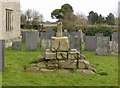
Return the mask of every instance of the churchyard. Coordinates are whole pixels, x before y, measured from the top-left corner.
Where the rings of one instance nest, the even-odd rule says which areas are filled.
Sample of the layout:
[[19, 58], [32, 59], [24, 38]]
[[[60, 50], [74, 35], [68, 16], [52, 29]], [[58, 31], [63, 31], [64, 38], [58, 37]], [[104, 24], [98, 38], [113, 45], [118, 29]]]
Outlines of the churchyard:
[[[65, 26], [63, 19], [58, 21], [54, 23], [47, 25], [43, 23], [37, 26], [40, 26], [39, 30], [28, 28], [32, 25], [27, 24], [28, 30], [27, 28], [23, 29], [22, 27], [20, 29], [20, 16], [18, 15], [20, 12], [20, 4], [19, 0], [13, 0], [13, 2], [10, 1], [0, 2], [0, 6], [1, 6], [0, 10], [2, 14], [0, 14], [0, 72], [0, 85], [5, 86], [118, 86], [118, 58], [120, 51], [118, 47], [119, 42], [118, 40], [119, 31], [109, 27], [101, 27], [103, 26], [91, 27], [85, 26], [85, 28], [78, 26], [79, 30], [75, 27], [76, 30], [66, 30]], [[65, 9], [63, 7], [70, 4], [64, 4], [61, 9]], [[69, 29], [75, 26], [76, 20], [74, 25], [70, 27], [67, 25]], [[73, 12], [71, 9], [72, 14], [70, 14], [74, 16]], [[54, 16], [54, 10], [52, 14]], [[27, 21], [29, 24], [29, 19]], [[26, 25], [21, 25], [26, 27]], [[5, 22], [4, 17], [6, 20]], [[77, 17], [72, 17], [75, 18]]]

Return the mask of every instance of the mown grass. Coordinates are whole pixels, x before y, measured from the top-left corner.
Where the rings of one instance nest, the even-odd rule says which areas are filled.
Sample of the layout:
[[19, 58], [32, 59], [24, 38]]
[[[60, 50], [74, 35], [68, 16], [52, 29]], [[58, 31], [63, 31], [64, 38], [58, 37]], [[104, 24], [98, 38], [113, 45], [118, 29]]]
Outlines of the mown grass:
[[25, 50], [25, 46], [23, 46], [23, 50], [21, 51], [12, 50], [12, 48], [10, 47], [5, 50], [5, 69], [3, 73], [2, 74], [3, 81], [2, 85], [5, 86], [117, 86], [118, 84], [118, 57], [116, 56], [99, 56], [95, 55], [95, 51], [83, 51], [83, 53], [90, 62], [94, 65], [95, 65], [96, 69], [97, 69], [97, 73], [95, 74], [82, 74], [72, 73], [66, 74], [50, 73], [46, 73], [38, 72], [40, 73], [30, 72], [25, 72], [24, 67], [28, 65], [29, 65], [30, 62], [33, 61], [37, 60], [38, 55], [42, 54], [40, 48], [36, 51], [27, 51]]

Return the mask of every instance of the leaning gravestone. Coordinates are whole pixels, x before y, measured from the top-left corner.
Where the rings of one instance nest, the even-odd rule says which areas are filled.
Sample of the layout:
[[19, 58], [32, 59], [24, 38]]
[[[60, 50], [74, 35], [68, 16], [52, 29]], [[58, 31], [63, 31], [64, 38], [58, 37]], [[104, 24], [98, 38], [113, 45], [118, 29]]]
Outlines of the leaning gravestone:
[[37, 37], [38, 39], [38, 31], [27, 31], [26, 34], [26, 50], [37, 50], [37, 45], [38, 41]]
[[5, 41], [4, 40], [0, 40], [0, 70], [1, 72], [4, 68], [4, 53]]
[[55, 35], [55, 31], [52, 29], [46, 29], [46, 31], [42, 32], [41, 31], [40, 38], [40, 47], [41, 47], [43, 52], [48, 48], [50, 48], [50, 42], [49, 42], [51, 37], [54, 37]]
[[109, 45], [110, 37], [100, 36], [102, 37], [97, 37], [97, 41], [96, 54], [101, 56], [108, 55], [109, 55]]
[[96, 36], [85, 36], [85, 50], [95, 50], [96, 48], [96, 44], [97, 40], [96, 42]]
[[12, 43], [12, 48], [15, 50], [21, 50], [22, 49], [22, 45], [21, 41], [16, 41]]

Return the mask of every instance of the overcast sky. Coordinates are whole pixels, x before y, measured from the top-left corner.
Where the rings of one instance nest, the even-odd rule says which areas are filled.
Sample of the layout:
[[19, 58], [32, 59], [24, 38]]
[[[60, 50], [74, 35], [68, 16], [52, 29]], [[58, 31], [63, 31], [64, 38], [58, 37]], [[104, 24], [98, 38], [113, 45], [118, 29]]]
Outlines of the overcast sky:
[[34, 9], [38, 11], [42, 14], [43, 14], [44, 18], [44, 21], [54, 21], [51, 17], [51, 13], [53, 10], [58, 8], [59, 9], [60, 9], [62, 5], [67, 3], [71, 5], [73, 8], [75, 13], [78, 12], [76, 13], [81, 13], [85, 15], [86, 17], [90, 11], [93, 11], [99, 13], [97, 14], [102, 14], [103, 16], [107, 16], [110, 12], [114, 13], [116, 16], [118, 5], [119, 0], [20, 0], [21, 6], [21, 10], [26, 11], [24, 10], [30, 9]]

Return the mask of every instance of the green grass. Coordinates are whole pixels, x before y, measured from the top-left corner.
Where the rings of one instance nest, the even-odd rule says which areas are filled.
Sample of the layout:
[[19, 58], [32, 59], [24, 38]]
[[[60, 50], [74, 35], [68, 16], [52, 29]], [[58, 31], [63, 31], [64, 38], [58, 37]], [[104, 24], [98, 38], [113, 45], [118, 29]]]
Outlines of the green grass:
[[[79, 74], [75, 73], [63, 74], [53, 73], [49, 73], [35, 72], [37, 73], [29, 72], [25, 72], [24, 67], [28, 65], [29, 65], [30, 62], [33, 61], [37, 60], [38, 55], [42, 54], [40, 48], [36, 51], [27, 51], [24, 49], [21, 51], [12, 50], [12, 48], [10, 47], [5, 50], [5, 69], [2, 75], [3, 79], [3, 86], [117, 86], [118, 84], [118, 60], [117, 56], [97, 56], [94, 51], [83, 51], [83, 53], [90, 62], [95, 65], [96, 69], [97, 69], [97, 73], [95, 74], [88, 74], [90, 75], [84, 74]], [[25, 47], [24, 45], [23, 47]]]

